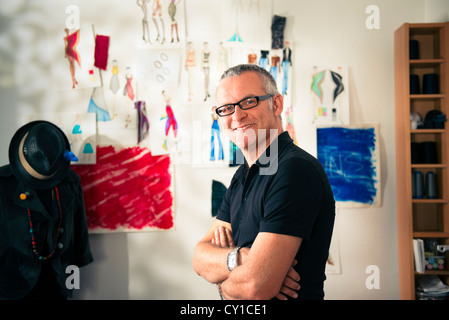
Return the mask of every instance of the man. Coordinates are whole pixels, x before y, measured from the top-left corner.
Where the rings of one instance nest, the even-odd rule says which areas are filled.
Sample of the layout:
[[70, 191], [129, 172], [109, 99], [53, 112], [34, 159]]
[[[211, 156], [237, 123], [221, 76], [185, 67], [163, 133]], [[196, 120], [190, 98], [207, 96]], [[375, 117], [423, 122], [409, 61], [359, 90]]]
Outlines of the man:
[[255, 65], [239, 65], [228, 70], [223, 74], [217, 89], [216, 98], [218, 106], [215, 110], [220, 117], [221, 125], [226, 131], [229, 137], [243, 152], [246, 161], [235, 173], [213, 225], [195, 248], [193, 263], [194, 270], [208, 281], [217, 285], [221, 297], [225, 299], [270, 299], [275, 297], [281, 299], [324, 299], [323, 285], [325, 278], [325, 269], [335, 216], [335, 203], [330, 185], [322, 167], [316, 159], [294, 144], [287, 132], [283, 132], [281, 117], [283, 106], [283, 98], [277, 90], [275, 81], [267, 71]]

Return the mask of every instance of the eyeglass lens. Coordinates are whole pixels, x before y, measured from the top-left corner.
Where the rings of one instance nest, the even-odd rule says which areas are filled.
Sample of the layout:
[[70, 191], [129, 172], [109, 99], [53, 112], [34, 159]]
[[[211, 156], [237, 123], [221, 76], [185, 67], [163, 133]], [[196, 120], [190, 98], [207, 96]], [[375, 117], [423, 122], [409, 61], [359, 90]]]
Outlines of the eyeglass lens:
[[238, 102], [239, 103], [233, 104], [225, 105], [217, 109], [217, 113], [221, 116], [225, 116], [234, 113], [236, 105], [239, 105], [243, 110], [247, 109], [252, 108], [258, 105], [259, 100], [258, 97], [250, 97]]

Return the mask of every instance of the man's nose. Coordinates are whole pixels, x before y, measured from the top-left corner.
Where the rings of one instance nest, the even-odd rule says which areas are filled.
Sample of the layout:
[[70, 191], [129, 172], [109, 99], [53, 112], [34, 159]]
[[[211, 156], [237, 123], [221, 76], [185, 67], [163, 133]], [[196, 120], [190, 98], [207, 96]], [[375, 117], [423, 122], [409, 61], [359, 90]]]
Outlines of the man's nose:
[[241, 109], [239, 105], [235, 106], [235, 110], [233, 114], [232, 115], [234, 121], [239, 122], [247, 115], [246, 111]]

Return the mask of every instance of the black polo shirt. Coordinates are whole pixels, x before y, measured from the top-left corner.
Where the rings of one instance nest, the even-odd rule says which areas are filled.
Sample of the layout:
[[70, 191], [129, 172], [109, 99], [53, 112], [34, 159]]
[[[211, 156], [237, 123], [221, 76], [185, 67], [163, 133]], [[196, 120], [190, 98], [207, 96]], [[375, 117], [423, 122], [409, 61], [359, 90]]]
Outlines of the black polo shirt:
[[246, 161], [238, 168], [224, 197], [222, 205], [217, 215], [217, 219], [231, 223], [234, 241], [237, 246], [250, 247], [260, 231], [294, 236], [304, 239], [296, 256], [298, 263], [295, 269], [300, 275], [301, 288], [298, 293], [298, 299], [323, 299], [324, 295], [323, 286], [325, 279], [325, 267], [328, 256], [335, 215], [335, 203], [331, 187], [324, 170], [317, 159], [302, 149], [295, 145], [287, 132], [283, 132], [272, 143], [265, 153], [249, 169]]

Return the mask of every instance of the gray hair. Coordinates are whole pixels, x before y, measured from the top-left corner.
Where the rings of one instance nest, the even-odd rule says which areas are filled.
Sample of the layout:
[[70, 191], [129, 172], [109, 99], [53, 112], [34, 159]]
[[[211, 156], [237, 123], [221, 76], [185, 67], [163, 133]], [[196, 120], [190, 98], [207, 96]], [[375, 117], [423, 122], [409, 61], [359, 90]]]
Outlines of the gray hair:
[[241, 64], [232, 67], [225, 71], [221, 77], [220, 81], [226, 78], [238, 76], [246, 72], [254, 72], [258, 74], [262, 81], [264, 90], [268, 93], [267, 94], [275, 95], [279, 94], [277, 87], [276, 82], [271, 74], [265, 69], [255, 64]]

